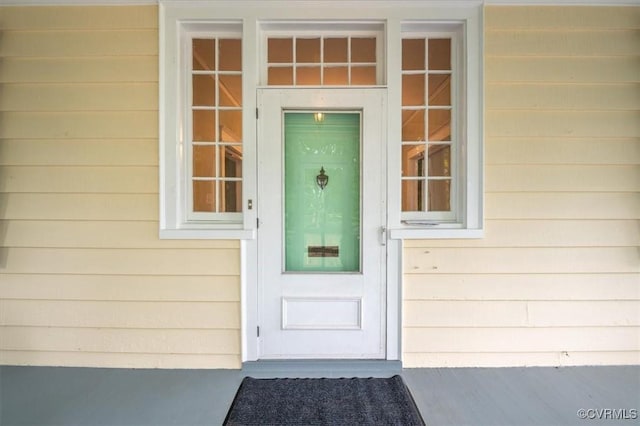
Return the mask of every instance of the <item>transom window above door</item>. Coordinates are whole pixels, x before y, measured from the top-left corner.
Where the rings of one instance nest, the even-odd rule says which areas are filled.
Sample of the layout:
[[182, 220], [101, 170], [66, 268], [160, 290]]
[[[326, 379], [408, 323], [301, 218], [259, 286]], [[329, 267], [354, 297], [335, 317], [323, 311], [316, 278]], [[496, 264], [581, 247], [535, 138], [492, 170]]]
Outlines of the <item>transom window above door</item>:
[[366, 23], [355, 24], [311, 23], [263, 23], [263, 56], [261, 78], [262, 85], [275, 86], [372, 86], [384, 84], [384, 75], [383, 25]]

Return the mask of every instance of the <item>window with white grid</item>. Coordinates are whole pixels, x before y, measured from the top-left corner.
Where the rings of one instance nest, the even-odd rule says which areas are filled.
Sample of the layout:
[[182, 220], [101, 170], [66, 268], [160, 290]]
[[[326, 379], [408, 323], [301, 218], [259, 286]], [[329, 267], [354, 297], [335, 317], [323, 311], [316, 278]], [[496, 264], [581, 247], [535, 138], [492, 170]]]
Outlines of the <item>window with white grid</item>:
[[370, 86], [384, 84], [383, 71], [383, 44], [381, 25], [368, 25], [363, 29], [357, 29], [362, 25], [354, 24], [349, 27], [331, 24], [319, 24], [308, 30], [302, 30], [291, 25], [266, 24], [268, 30], [264, 32], [264, 56], [262, 84], [270, 86]]
[[402, 114], [401, 157], [402, 167], [401, 192], [402, 218], [407, 221], [428, 219], [438, 221], [455, 220], [458, 206], [460, 136], [459, 123], [459, 62], [457, 34], [453, 32], [423, 33], [403, 33], [402, 42]]
[[[198, 36], [190, 39], [191, 47], [191, 60], [189, 85], [190, 111], [187, 158], [187, 172], [190, 182], [188, 193], [189, 218], [195, 219], [204, 218], [212, 213], [227, 214], [242, 212], [242, 161], [243, 157], [242, 142], [242, 42], [240, 38], [229, 34], [217, 36]], [[226, 215], [228, 220], [233, 215]]]

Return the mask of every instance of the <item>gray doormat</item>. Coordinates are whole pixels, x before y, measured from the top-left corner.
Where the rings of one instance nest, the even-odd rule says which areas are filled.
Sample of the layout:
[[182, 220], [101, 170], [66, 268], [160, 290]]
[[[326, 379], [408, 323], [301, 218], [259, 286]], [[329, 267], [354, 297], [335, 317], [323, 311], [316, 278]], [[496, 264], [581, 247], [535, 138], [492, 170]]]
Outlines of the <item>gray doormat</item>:
[[223, 424], [228, 426], [271, 425], [285, 426], [294, 425], [386, 425], [421, 426], [425, 424], [407, 387], [400, 376], [396, 375], [390, 378], [290, 379], [256, 379], [248, 377], [243, 380]]

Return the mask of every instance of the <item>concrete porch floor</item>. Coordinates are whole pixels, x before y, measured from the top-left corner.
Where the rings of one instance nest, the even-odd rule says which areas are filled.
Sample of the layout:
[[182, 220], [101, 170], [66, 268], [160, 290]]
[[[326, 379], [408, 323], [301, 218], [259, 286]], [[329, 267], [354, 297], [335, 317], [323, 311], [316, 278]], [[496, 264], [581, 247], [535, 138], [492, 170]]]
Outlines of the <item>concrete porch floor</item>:
[[[248, 375], [255, 377], [340, 377], [393, 375], [364, 369], [354, 374], [312, 368], [262, 371], [232, 370], [146, 370], [0, 366], [0, 425], [221, 425], [243, 376]], [[405, 369], [401, 372], [428, 426], [453, 425], [555, 425], [640, 424], [640, 366], [617, 366], [611, 367]], [[579, 409], [586, 410], [587, 419], [579, 418]]]

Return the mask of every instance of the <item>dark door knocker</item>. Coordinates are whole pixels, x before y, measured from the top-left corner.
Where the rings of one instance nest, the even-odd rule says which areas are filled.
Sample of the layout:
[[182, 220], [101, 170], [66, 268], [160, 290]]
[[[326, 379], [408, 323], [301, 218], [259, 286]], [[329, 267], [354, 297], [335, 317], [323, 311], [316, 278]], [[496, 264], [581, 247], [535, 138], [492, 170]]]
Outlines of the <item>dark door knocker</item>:
[[326, 186], [327, 185], [329, 180], [329, 176], [325, 174], [325, 171], [322, 165], [320, 172], [316, 177], [316, 182], [322, 191]]

